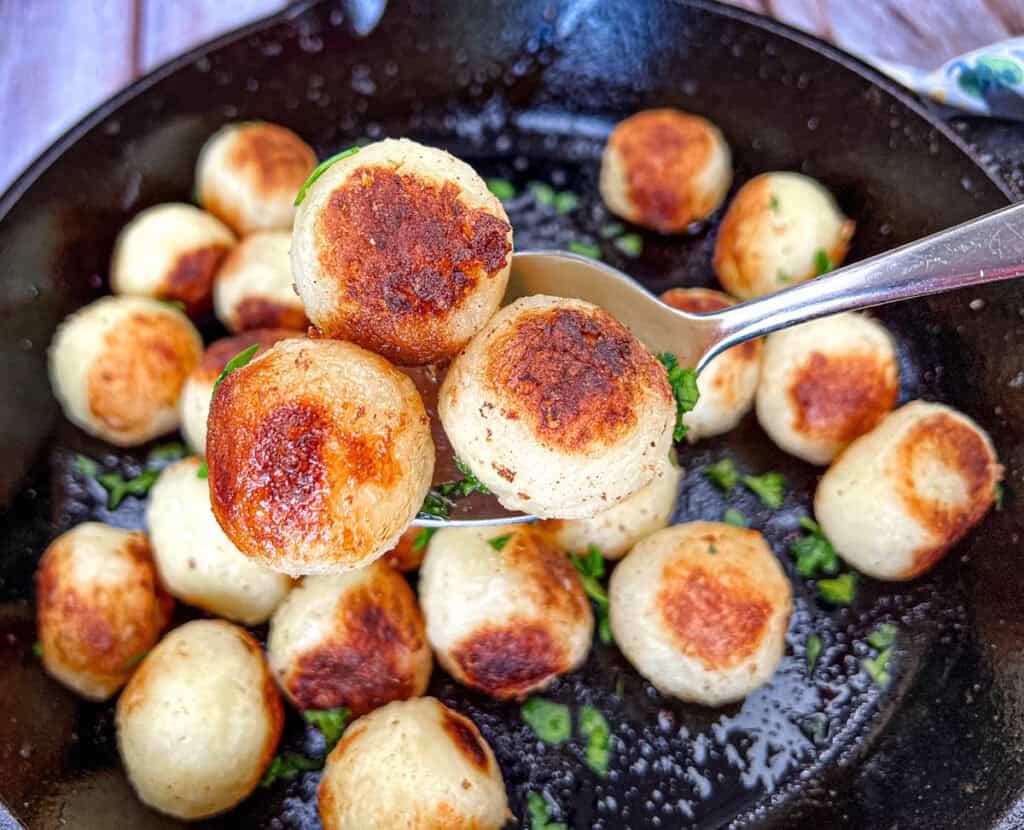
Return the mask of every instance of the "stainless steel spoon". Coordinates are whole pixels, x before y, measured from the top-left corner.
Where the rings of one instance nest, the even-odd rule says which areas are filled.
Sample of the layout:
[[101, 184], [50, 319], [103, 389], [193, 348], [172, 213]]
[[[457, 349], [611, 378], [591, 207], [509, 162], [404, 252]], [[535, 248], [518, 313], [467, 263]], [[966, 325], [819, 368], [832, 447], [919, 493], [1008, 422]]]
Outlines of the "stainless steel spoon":
[[[832, 314], [876, 306], [1024, 275], [1024, 203], [1018, 203], [927, 237], [768, 296], [708, 314], [691, 314], [668, 307], [627, 275], [603, 263], [561, 251], [516, 252], [505, 303], [522, 296], [542, 294], [587, 300], [607, 310], [654, 352], [673, 352], [681, 365], [703, 370], [714, 357], [731, 347], [778, 330]], [[418, 518], [413, 525], [437, 527], [479, 525], [532, 521], [534, 517], [505, 513], [495, 500], [487, 514], [451, 520]]]

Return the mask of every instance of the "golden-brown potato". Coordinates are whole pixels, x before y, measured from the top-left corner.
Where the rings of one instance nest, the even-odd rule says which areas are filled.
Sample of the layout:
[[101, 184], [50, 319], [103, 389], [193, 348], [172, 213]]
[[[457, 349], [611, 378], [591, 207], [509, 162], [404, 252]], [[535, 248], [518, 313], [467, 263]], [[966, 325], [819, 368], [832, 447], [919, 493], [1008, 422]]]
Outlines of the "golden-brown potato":
[[628, 330], [600, 308], [583, 301], [537, 295], [520, 299], [499, 311], [452, 364], [439, 393], [438, 414], [456, 453], [507, 508], [547, 518], [584, 518], [612, 507], [649, 482], [671, 449], [676, 407], [664, 367]]
[[[703, 438], [719, 435], [731, 431], [752, 408], [761, 372], [762, 356], [762, 341], [758, 339], [747, 342], [728, 350], [711, 361], [699, 376], [697, 383], [700, 396], [694, 409], [684, 415], [688, 442], [693, 443]], [[722, 292], [701, 288], [673, 288], [661, 295], [661, 301], [680, 310], [699, 314], [710, 313], [734, 305], [736, 301]]]
[[231, 249], [217, 273], [213, 285], [214, 306], [218, 319], [233, 333], [263, 328], [281, 328], [305, 331], [308, 325], [301, 299], [297, 295], [292, 277], [290, 257], [291, 235], [290, 231], [267, 231], [250, 234]]
[[854, 441], [835, 461], [819, 482], [814, 503], [815, 517], [840, 556], [858, 570], [881, 580], [910, 580], [931, 568], [984, 516], [994, 502], [996, 486], [1003, 474], [990, 439], [983, 429], [965, 415], [943, 404], [913, 401], [887, 416], [876, 428]]
[[294, 198], [316, 166], [316, 158], [313, 151], [300, 137], [285, 127], [264, 122], [246, 122], [227, 125], [215, 133], [204, 146], [198, 159], [196, 173], [196, 194], [201, 205], [241, 235], [266, 230], [290, 230], [295, 213]]
[[421, 830], [500, 830], [511, 818], [502, 774], [491, 749], [471, 720], [439, 703], [434, 697], [391, 703], [354, 722], [328, 759], [318, 790], [318, 812], [325, 830], [369, 830], [373, 828], [402, 828]]
[[542, 533], [522, 524], [478, 528], [447, 528], [433, 535], [420, 574], [419, 593], [427, 625], [427, 637], [441, 665], [458, 681], [499, 699], [520, 698], [547, 685], [556, 676], [576, 669], [585, 659], [592, 643], [593, 613], [570, 559]]
[[663, 693], [715, 707], [740, 699], [768, 681], [784, 653], [785, 637], [792, 608], [791, 585], [760, 532], [712, 522], [692, 522], [667, 528], [643, 539], [613, 571], [609, 587], [610, 623], [617, 645], [635, 668]]
[[171, 631], [146, 657], [118, 700], [116, 711], [117, 744], [126, 773], [140, 800], [154, 809], [185, 820], [203, 819], [231, 809], [253, 792], [275, 752], [283, 725], [283, 708], [259, 645], [243, 628], [221, 620], [193, 620]]
[[602, 158], [600, 174], [600, 192], [609, 210], [627, 220], [663, 233], [683, 232], [692, 222], [706, 218], [721, 204], [732, 180], [731, 154], [721, 132], [706, 119], [673, 109], [655, 109], [639, 112], [619, 122], [610, 136]]
[[136, 446], [174, 430], [179, 424], [178, 402], [185, 380], [202, 355], [202, 338], [188, 319], [175, 308], [145, 297], [108, 296], [96, 300], [66, 318], [55, 334], [49, 350], [50, 385], [67, 418], [84, 431], [120, 446]]
[[328, 709], [345, 705], [357, 716], [392, 701], [418, 697], [426, 690], [432, 667], [432, 655], [426, 639], [423, 617], [413, 592], [401, 574], [381, 560], [362, 568], [341, 574], [305, 577], [274, 614], [268, 639], [268, 660], [280, 686], [290, 701], [299, 709]]
[[223, 338], [212, 343], [206, 349], [199, 363], [187, 377], [182, 389], [179, 406], [182, 433], [190, 447], [200, 455], [205, 455], [206, 449], [207, 424], [214, 384], [229, 361], [253, 345], [260, 345], [261, 354], [280, 339], [303, 337], [300, 332], [283, 329], [255, 329], [232, 337]]
[[309, 188], [296, 216], [292, 249], [293, 274], [309, 320], [327, 336], [350, 340], [406, 366], [439, 362], [454, 356], [497, 310], [505, 291], [511, 262], [512, 230], [502, 205], [471, 167], [445, 152], [404, 139], [386, 140], [361, 148], [358, 153], [335, 163]]
[[830, 193], [814, 179], [795, 172], [764, 173], [745, 183], [730, 204], [720, 227], [714, 251], [714, 268], [725, 291], [742, 300], [764, 296], [813, 278], [820, 273], [825, 260], [833, 267], [838, 267], [845, 258], [855, 227], [854, 221], [844, 216]]
[[895, 407], [899, 392], [899, 375], [896, 351], [891, 336], [879, 322], [862, 315], [844, 312], [771, 334], [766, 339], [761, 381], [756, 398], [757, 417], [764, 431], [783, 450], [812, 464], [827, 465], [853, 440], [872, 429]]
[[275, 344], [264, 356], [228, 375], [214, 396], [208, 421], [207, 454], [212, 506], [222, 528], [240, 550], [273, 569], [294, 575], [342, 571], [368, 564], [391, 548], [417, 513], [428, 490], [433, 472], [434, 450], [428, 417], [413, 381], [382, 358], [343, 340], [283, 340]]
[[142, 656], [154, 645], [169, 622], [175, 602], [160, 584], [145, 533], [123, 530], [88, 521], [54, 539], [42, 557], [36, 575], [38, 633], [44, 668], [55, 678], [82, 696], [92, 700], [105, 700], [117, 692], [127, 681]]
[[154, 206], [142, 211], [122, 229], [115, 243], [110, 269], [110, 285], [113, 293], [142, 296], [182, 302], [187, 313], [194, 316], [208, 310], [211, 302], [214, 275], [235, 240], [233, 233], [213, 216], [191, 205], [183, 203], [169, 203]]

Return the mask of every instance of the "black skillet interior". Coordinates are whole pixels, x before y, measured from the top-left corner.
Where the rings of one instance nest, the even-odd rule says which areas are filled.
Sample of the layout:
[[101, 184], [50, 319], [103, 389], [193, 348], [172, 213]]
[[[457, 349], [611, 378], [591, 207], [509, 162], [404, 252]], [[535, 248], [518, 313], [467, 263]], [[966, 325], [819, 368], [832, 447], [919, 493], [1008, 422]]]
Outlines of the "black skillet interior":
[[[292, 126], [324, 156], [361, 140], [404, 135], [441, 145], [520, 188], [509, 205], [518, 248], [563, 247], [571, 240], [598, 245], [604, 257], [659, 291], [673, 285], [709, 285], [714, 222], [681, 239], [644, 234], [643, 254], [632, 259], [601, 232], [609, 220], [596, 194], [596, 171], [603, 140], [614, 121], [641, 108], [668, 105], [704, 114], [720, 125], [733, 148], [738, 183], [765, 169], [800, 169], [823, 180], [859, 224], [852, 255], [857, 259], [1000, 206], [1007, 198], [942, 128], [858, 64], [780, 26], [708, 3], [525, 0], [514, 4], [393, 2], [378, 22], [380, 2], [301, 5], [167, 66], [94, 114], [31, 168], [0, 201], [0, 434], [7, 453], [0, 475], [0, 630], [0, 796], [28, 827], [178, 827], [135, 803], [117, 766], [110, 707], [82, 704], [44, 677], [31, 655], [31, 572], [49, 537], [90, 516], [130, 527], [141, 521], [141, 504], [131, 499], [109, 514], [97, 489], [69, 468], [70, 454], [81, 451], [129, 473], [146, 453], [116, 453], [61, 421], [46, 383], [45, 350], [58, 319], [103, 291], [107, 260], [116, 230], [139, 209], [159, 201], [189, 199], [194, 159], [203, 139], [225, 121], [265, 118]], [[786, 656], [772, 684], [736, 706], [715, 710], [665, 700], [633, 672], [614, 648], [597, 645], [584, 669], [554, 684], [548, 696], [572, 704], [592, 702], [608, 715], [616, 737], [613, 770], [604, 781], [585, 769], [580, 744], [543, 748], [520, 721], [517, 705], [489, 702], [437, 674], [430, 691], [476, 720], [498, 755], [516, 816], [522, 817], [527, 790], [544, 791], [556, 817], [576, 827], [1016, 828], [1024, 765], [1020, 752], [1024, 705], [1023, 623], [1015, 570], [1022, 514], [1016, 498], [1024, 417], [1024, 363], [1016, 347], [1024, 334], [1024, 301], [1016, 284], [886, 309], [880, 315], [901, 344], [904, 398], [937, 398], [963, 408], [991, 430], [1008, 470], [1008, 501], [928, 577], [903, 586], [862, 581], [853, 607], [835, 610], [816, 599], [815, 585], [797, 576], [786, 553], [809, 506], [817, 472], [777, 452], [750, 417], [734, 434], [683, 451], [685, 476], [676, 519], [719, 519], [727, 506], [739, 507], [764, 532], [793, 577], [796, 605]], [[255, 796], [210, 827], [315, 827], [315, 773]], [[749, 471], [782, 470], [789, 481], [783, 510], [767, 510], [746, 492], [723, 497], [699, 473], [708, 461], [727, 456]], [[882, 692], [861, 670], [866, 635], [884, 620], [899, 625], [892, 684]], [[536, 202], [524, 186], [533, 179], [579, 195], [580, 206], [564, 215]], [[812, 677], [805, 668], [805, 637], [812, 631], [824, 638], [825, 652]], [[284, 744], [317, 752], [317, 738], [291, 719]]]

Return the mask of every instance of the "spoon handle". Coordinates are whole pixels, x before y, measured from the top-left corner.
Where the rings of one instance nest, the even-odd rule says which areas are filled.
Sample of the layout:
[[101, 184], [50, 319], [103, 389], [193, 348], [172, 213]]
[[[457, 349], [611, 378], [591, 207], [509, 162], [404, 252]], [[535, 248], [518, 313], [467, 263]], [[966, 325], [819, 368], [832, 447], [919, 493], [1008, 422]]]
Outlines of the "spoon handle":
[[706, 316], [717, 318], [716, 337], [701, 359], [698, 368], [703, 368], [711, 358], [732, 346], [783, 328], [824, 316], [1011, 278], [1024, 275], [1024, 205], [1023, 201], [884, 253], [839, 269], [824, 277]]

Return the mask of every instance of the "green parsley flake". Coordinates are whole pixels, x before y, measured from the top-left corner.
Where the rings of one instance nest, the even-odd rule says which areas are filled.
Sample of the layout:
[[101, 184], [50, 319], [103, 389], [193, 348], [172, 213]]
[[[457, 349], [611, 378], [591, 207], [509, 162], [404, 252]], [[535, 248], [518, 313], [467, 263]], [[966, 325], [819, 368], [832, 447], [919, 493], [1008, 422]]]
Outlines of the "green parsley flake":
[[614, 241], [615, 247], [630, 257], [638, 257], [642, 254], [643, 248], [643, 238], [638, 234], [632, 233], [621, 236]]
[[512, 537], [514, 533], [509, 533], [504, 535], [489, 539], [488, 544], [497, 551], [501, 551]]
[[135, 669], [145, 658], [148, 654], [150, 650], [146, 650], [137, 654], [128, 660], [125, 666], [126, 669], [131, 670]]
[[341, 706], [326, 710], [307, 710], [303, 711], [303, 717], [306, 722], [317, 727], [324, 736], [327, 754], [331, 752], [340, 740], [348, 724], [351, 713], [349, 707]]
[[524, 703], [521, 710], [522, 717], [525, 723], [530, 726], [539, 739], [548, 745], [558, 745], [568, 740], [571, 736], [572, 727], [569, 707], [540, 697], [532, 697]]
[[359, 147], [351, 147], [320, 163], [314, 170], [299, 190], [294, 201], [294, 206], [298, 206], [303, 201], [308, 190], [323, 174], [330, 166], [343, 159], [351, 156], [359, 152]]
[[716, 487], [725, 492], [729, 492], [735, 485], [740, 477], [734, 462], [730, 459], [726, 458], [707, 466], [703, 469], [702, 474], [712, 482]]
[[776, 472], [770, 472], [759, 476], [743, 475], [741, 480], [745, 486], [757, 495], [766, 506], [777, 509], [782, 506], [784, 498], [785, 477], [781, 474]]
[[517, 192], [515, 187], [510, 181], [500, 178], [491, 178], [486, 180], [486, 184], [488, 188], [499, 200], [504, 201], [514, 198]]
[[619, 674], [616, 679], [614, 692], [615, 696], [621, 699], [625, 696], [624, 692], [625, 692], [624, 686], [625, 686], [624, 680], [624, 676], [621, 674]]
[[528, 830], [567, 830], [567, 825], [562, 822], [551, 822], [547, 801], [542, 794], [531, 790], [527, 795], [527, 807], [530, 823]]
[[893, 645], [897, 631], [896, 626], [890, 623], [885, 623], [881, 625], [866, 638], [870, 645], [878, 649], [883, 649]]
[[76, 455], [73, 463], [76, 469], [84, 475], [91, 477], [95, 477], [99, 473], [100, 465], [92, 459], [80, 454]]
[[553, 187], [543, 182], [536, 181], [532, 181], [527, 184], [527, 190], [539, 204], [546, 205], [554, 205], [557, 194]]
[[834, 605], [850, 605], [854, 600], [856, 585], [856, 579], [853, 573], [845, 573], [834, 578], [819, 580], [818, 587], [821, 598]]
[[32, 647], [32, 652], [35, 657], [41, 659], [43, 656], [43, 646], [41, 641], [36, 641]]
[[709, 543], [708, 550], [709, 555], [717, 555], [718, 551], [717, 547], [713, 543]]
[[599, 237], [603, 239], [610, 239], [618, 236], [624, 232], [625, 228], [623, 224], [616, 222], [611, 222], [602, 226], [598, 232]]
[[412, 553], [420, 553], [426, 548], [433, 535], [437, 532], [438, 528], [422, 528], [417, 533], [413, 540]]
[[835, 267], [828, 254], [824, 249], [818, 249], [815, 253], [815, 260], [816, 276], [820, 276], [833, 270]]
[[111, 473], [99, 475], [95, 479], [108, 491], [107, 510], [115, 510], [127, 496], [131, 495], [140, 498], [146, 495], [159, 476], [159, 470], [144, 470], [135, 478], [126, 480], [119, 473]]
[[602, 256], [600, 247], [593, 244], [579, 242], [571, 239], [567, 244], [567, 248], [571, 253], [597, 260], [601, 260]]
[[780, 207], [778, 198], [774, 194], [770, 196], [769, 203], [769, 208], [774, 212], [778, 212]]
[[260, 347], [259, 344], [255, 344], [244, 350], [228, 361], [223, 370], [214, 383], [211, 395], [211, 401], [217, 389], [226, 377], [234, 371], [248, 365]]
[[577, 195], [570, 191], [561, 191], [554, 197], [553, 205], [556, 211], [561, 214], [569, 213], [577, 208], [579, 204], [579, 199]]
[[600, 580], [605, 574], [605, 563], [598, 548], [594, 546], [590, 546], [586, 557], [570, 554], [570, 558], [580, 577], [581, 583], [587, 596], [595, 603], [597, 612], [598, 634], [602, 643], [611, 644], [613, 640], [608, 617], [609, 602], [607, 593]]
[[171, 462], [183, 458], [189, 454], [188, 448], [182, 442], [171, 442], [155, 446], [149, 453], [147, 457], [147, 463]]
[[733, 508], [728, 508], [723, 515], [723, 522], [737, 528], [748, 528], [748, 521], [744, 513], [737, 509]]
[[891, 646], [881, 650], [877, 656], [865, 658], [861, 661], [862, 666], [865, 671], [878, 686], [884, 689], [889, 685], [891, 678], [888, 668], [888, 664], [890, 660], [892, 651]]
[[595, 772], [602, 777], [607, 775], [611, 754], [611, 733], [607, 720], [599, 710], [590, 705], [582, 705], [579, 710], [579, 731], [587, 741], [585, 760], [588, 766]]
[[834, 548], [823, 534], [819, 525], [807, 517], [802, 517], [801, 525], [809, 534], [798, 539], [792, 544], [790, 551], [795, 560], [798, 573], [805, 578], [812, 578], [822, 575], [834, 576], [839, 570], [839, 559]]
[[438, 518], [447, 518], [457, 499], [465, 497], [477, 492], [486, 495], [490, 495], [490, 491], [472, 472], [461, 460], [455, 457], [455, 465], [464, 476], [462, 479], [441, 483], [431, 488], [418, 514]]
[[174, 308], [178, 311], [184, 313], [186, 310], [186, 305], [183, 301], [179, 300], [163, 298], [157, 298], [158, 302]]
[[268, 788], [280, 780], [291, 780], [303, 772], [322, 769], [323, 763], [292, 751], [284, 751], [275, 756], [264, 772], [259, 783], [259, 787]]
[[197, 477], [201, 479], [208, 479], [208, 465], [206, 460], [204, 458], [197, 469]]
[[679, 442], [686, 436], [687, 428], [683, 422], [683, 416], [695, 407], [699, 398], [696, 370], [680, 367], [678, 360], [674, 354], [665, 352], [655, 356], [666, 367], [668, 378], [676, 403], [676, 422], [673, 438], [675, 442]]
[[819, 635], [812, 633], [807, 635], [805, 643], [805, 655], [807, 670], [809, 674], [813, 674], [815, 668], [822, 652], [823, 644]]
[[1005, 489], [1002, 483], [996, 482], [994, 489], [994, 505], [997, 512], [1002, 510], [1005, 494]]
[[776, 276], [778, 282], [782, 284], [786, 284], [791, 281], [791, 277], [783, 271], [779, 269]]

